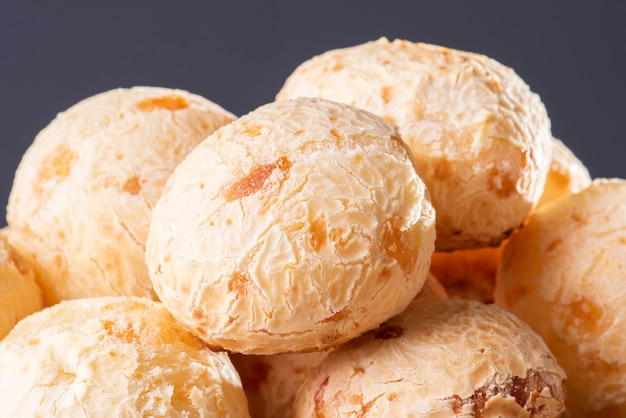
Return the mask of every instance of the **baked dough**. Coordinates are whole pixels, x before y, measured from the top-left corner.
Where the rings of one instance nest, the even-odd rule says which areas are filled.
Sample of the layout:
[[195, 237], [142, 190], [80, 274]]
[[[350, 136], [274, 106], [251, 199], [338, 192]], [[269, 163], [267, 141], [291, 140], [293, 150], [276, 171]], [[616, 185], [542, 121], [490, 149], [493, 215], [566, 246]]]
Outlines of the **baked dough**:
[[533, 213], [524, 228], [512, 236], [505, 246], [496, 279], [495, 300], [497, 305], [514, 313], [525, 321], [542, 336], [567, 374], [568, 408], [572, 417], [609, 416], [613, 417], [626, 416], [626, 307], [626, 285], [626, 179], [596, 179], [590, 186], [579, 192], [562, 197], [544, 205]]
[[35, 281], [34, 273], [17, 252], [7, 241], [7, 237], [8, 231], [6, 227], [0, 230], [0, 340], [9, 332], [18, 321], [30, 314], [43, 308], [43, 300], [40, 288]]
[[92, 418], [127, 417], [248, 417], [247, 402], [239, 377], [226, 353], [216, 353], [205, 347], [200, 340], [182, 328], [159, 302], [137, 297], [101, 297], [65, 301], [38, 312], [22, 320], [0, 344], [0, 418], [29, 417], [88, 417]]
[[290, 75], [276, 96], [278, 100], [303, 96], [318, 97], [347, 103], [370, 111], [396, 124], [415, 156], [418, 172], [427, 184], [437, 213], [437, 251], [496, 246], [523, 222], [541, 195], [549, 168], [552, 142], [549, 117], [541, 100], [513, 70], [485, 56], [428, 44], [382, 38], [376, 41], [329, 51], [305, 61]]
[[110, 295], [132, 295], [155, 298], [144, 260], [145, 241], [152, 209], [173, 169], [191, 149], [218, 127], [234, 119], [233, 115], [206, 99], [182, 90], [151, 87], [136, 87], [107, 91], [85, 99], [58, 115], [36, 138], [23, 157], [17, 170], [7, 207], [7, 221], [12, 230], [11, 242], [33, 267], [47, 303], [51, 305], [65, 299]]
[[435, 216], [424, 183], [417, 174], [408, 148], [392, 125], [367, 111], [325, 100], [304, 98], [268, 103], [215, 132], [190, 153], [173, 172], [153, 213], [145, 254], [156, 293], [172, 313], [210, 345], [245, 354], [261, 354], [321, 350], [357, 336], [402, 311], [423, 287], [435, 241]]
[[541, 338], [519, 319], [494, 305], [452, 298], [415, 301], [401, 314], [374, 330], [333, 350], [324, 358], [319, 367], [312, 369], [297, 394], [293, 406], [293, 417], [351, 416], [368, 417], [538, 417], [555, 418], [564, 410], [565, 389], [563, 382], [565, 375]]

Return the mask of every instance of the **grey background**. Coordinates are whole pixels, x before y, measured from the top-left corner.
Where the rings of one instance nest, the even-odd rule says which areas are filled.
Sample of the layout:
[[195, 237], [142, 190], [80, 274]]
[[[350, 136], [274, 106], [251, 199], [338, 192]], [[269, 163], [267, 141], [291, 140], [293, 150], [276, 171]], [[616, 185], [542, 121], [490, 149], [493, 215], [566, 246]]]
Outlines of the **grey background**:
[[588, 167], [593, 177], [626, 177], [624, 158], [624, 120], [626, 116], [626, 28], [626, 3], [620, 0], [434, 1], [383, 0], [375, 1], [199, 1], [59, 1], [1, 0], [0, 15], [0, 226], [5, 225], [5, 206], [19, 160], [36, 135], [59, 113], [85, 97], [113, 88], [148, 85], [185, 89], [204, 96], [239, 116], [273, 99], [283, 82], [299, 63], [326, 50], [354, 45], [384, 36], [432, 43], [485, 54], [513, 68], [542, 97], [552, 121], [553, 134], [564, 141]]

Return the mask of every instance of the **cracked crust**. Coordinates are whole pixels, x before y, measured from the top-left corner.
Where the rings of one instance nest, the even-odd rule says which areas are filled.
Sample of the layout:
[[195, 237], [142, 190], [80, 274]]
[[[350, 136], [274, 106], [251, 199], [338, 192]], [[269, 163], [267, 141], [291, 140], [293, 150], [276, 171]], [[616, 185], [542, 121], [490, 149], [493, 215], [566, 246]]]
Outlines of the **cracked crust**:
[[7, 237], [10, 233], [7, 228], [1, 228], [0, 233], [0, 340], [5, 337], [17, 322], [28, 315], [43, 308], [43, 301], [41, 290], [35, 281], [34, 273], [15, 249], [9, 243]]
[[565, 390], [563, 382], [565, 375], [541, 338], [516, 317], [492, 305], [457, 299], [438, 299], [413, 302], [403, 313], [385, 323], [379, 328], [341, 346], [329, 353], [319, 366], [312, 370], [296, 396], [293, 406], [293, 417], [318, 417], [335, 416], [358, 417], [378, 416], [463, 417], [556, 417], [564, 410]]
[[192, 416], [197, 417], [249, 417], [246, 400], [239, 377], [226, 353], [216, 353], [209, 350], [193, 335], [181, 327], [160, 303], [138, 297], [102, 297], [65, 301], [36, 313], [21, 321], [0, 344], [0, 417], [44, 416], [49, 417], [81, 416], [98, 417]]
[[427, 44], [381, 38], [376, 41], [326, 52], [303, 63], [290, 75], [276, 97], [280, 100], [302, 96], [317, 97], [344, 102], [370, 111], [396, 124], [415, 156], [418, 171], [429, 188], [437, 215], [437, 250], [465, 249], [497, 245], [522, 223], [538, 200], [544, 185], [550, 162], [551, 144], [550, 122], [542, 102], [513, 70], [485, 56]]
[[542, 206], [531, 215], [526, 226], [512, 237], [504, 248], [496, 282], [495, 303], [514, 313], [528, 323], [543, 337], [568, 375], [568, 408], [574, 417], [626, 415], [626, 357], [623, 350], [626, 345], [626, 290], [624, 283], [626, 274], [626, 181], [619, 179], [595, 179], [590, 186], [575, 194], [567, 195]]
[[151, 285], [144, 259], [144, 250], [151, 211], [173, 169], [193, 147], [220, 126], [233, 120], [234, 116], [215, 104], [199, 96], [180, 90], [151, 87], [135, 87], [130, 89], [115, 89], [87, 98], [61, 113], [39, 134], [24, 155], [16, 173], [7, 208], [7, 222], [14, 232], [11, 241], [33, 267], [47, 303], [53, 304], [65, 299], [106, 295], [132, 295], [156, 298]]
[[408, 149], [393, 126], [373, 114], [349, 106], [320, 99], [300, 99], [269, 103], [215, 132], [202, 143], [176, 168], [154, 210], [147, 243], [146, 258], [156, 293], [174, 315], [212, 346], [249, 354], [268, 354], [323, 349], [361, 334], [403, 310], [423, 286], [434, 245], [434, 213], [423, 182], [416, 172]]

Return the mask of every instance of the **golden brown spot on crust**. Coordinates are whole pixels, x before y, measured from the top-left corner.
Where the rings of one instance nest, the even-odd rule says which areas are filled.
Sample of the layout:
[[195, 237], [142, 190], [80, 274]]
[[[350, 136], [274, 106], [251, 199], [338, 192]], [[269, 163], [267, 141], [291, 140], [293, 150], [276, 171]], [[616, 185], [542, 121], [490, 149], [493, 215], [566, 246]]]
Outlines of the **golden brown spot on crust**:
[[584, 216], [578, 213], [574, 212], [571, 216], [572, 220], [578, 223], [582, 224], [586, 224], [587, 222]]
[[161, 97], [153, 98], [149, 98], [137, 103], [137, 108], [142, 111], [149, 112], [153, 111], [157, 109], [161, 109], [173, 111], [181, 110], [186, 108], [190, 105], [185, 99], [179, 96], [173, 95], [168, 95]]
[[363, 374], [365, 373], [365, 369], [362, 367], [354, 367], [354, 372], [355, 376], [357, 374]]
[[299, 129], [299, 130], [294, 131], [293, 135], [295, 136], [299, 136], [305, 132], [303, 129]]
[[321, 323], [338, 322], [343, 320], [348, 317], [350, 312], [348, 308], [344, 308], [331, 316], [321, 321]]
[[381, 96], [384, 103], [387, 104], [390, 102], [393, 97], [393, 88], [390, 86], [383, 86], [381, 92]]
[[493, 90], [497, 90], [497, 91], [501, 90], [501, 85], [499, 81], [497, 80], [490, 80], [488, 84]]
[[132, 195], [138, 195], [141, 190], [141, 185], [140, 180], [138, 176], [133, 176], [129, 178], [128, 178], [122, 188], [123, 191]]
[[330, 71], [339, 71], [343, 69], [343, 67], [340, 63], [336, 62], [335, 62], [331, 68]]
[[138, 344], [140, 341], [139, 335], [135, 331], [130, 323], [128, 323], [124, 326], [121, 326], [121, 324], [111, 321], [105, 321], [103, 325], [105, 330], [108, 335], [119, 339], [129, 344]]
[[620, 244], [626, 244], [626, 237], [619, 237], [618, 240]]
[[201, 320], [204, 318], [204, 314], [202, 310], [198, 308], [195, 308], [192, 313], [192, 317], [196, 320]]
[[225, 192], [224, 195], [225, 199], [229, 202], [254, 194], [263, 188], [266, 181], [277, 168], [287, 177], [292, 164], [286, 157], [280, 157], [278, 160], [272, 163], [254, 167], [248, 175], [232, 184]]
[[382, 234], [382, 238], [383, 248], [387, 256], [392, 259], [396, 260], [400, 267], [405, 272], [410, 271], [416, 260], [417, 254], [417, 249], [414, 248], [410, 249], [405, 245], [405, 236], [398, 226], [398, 220], [394, 218], [387, 221]]
[[322, 247], [326, 245], [327, 241], [327, 231], [326, 224], [323, 220], [319, 219], [314, 219], [310, 221], [308, 237], [309, 237], [309, 245], [313, 251], [318, 252], [320, 251]]
[[335, 138], [340, 141], [344, 139], [343, 135], [340, 134], [337, 130], [333, 128], [333, 129], [330, 130], [330, 134]]
[[435, 165], [434, 172], [434, 176], [436, 180], [444, 181], [448, 180], [452, 178], [454, 173], [454, 170], [451, 163], [446, 160], [439, 160]]
[[61, 269], [62, 269], [63, 265], [64, 265], [63, 258], [61, 255], [57, 254], [54, 258], [54, 264], [56, 268]]
[[488, 190], [492, 192], [497, 196], [504, 199], [509, 197], [516, 192], [516, 182], [508, 176], [501, 174], [497, 168], [492, 168], [488, 170], [489, 179], [488, 179], [487, 186]]
[[40, 339], [38, 338], [34, 338], [29, 341], [28, 345], [36, 345], [40, 343]]
[[247, 285], [251, 282], [248, 276], [240, 272], [235, 272], [231, 277], [231, 279], [228, 284], [228, 292], [234, 292], [240, 297], [245, 295], [247, 290]]
[[386, 340], [396, 338], [402, 336], [404, 330], [401, 326], [397, 325], [389, 324], [382, 324], [379, 328], [374, 330], [373, 333], [374, 339], [381, 340]]
[[567, 325], [573, 326], [582, 331], [586, 334], [590, 334], [597, 329], [600, 321], [604, 315], [604, 311], [602, 307], [596, 303], [583, 297], [582, 299], [568, 305], [569, 309], [569, 313], [567, 316], [566, 321]]
[[60, 144], [54, 149], [49, 158], [43, 161], [38, 177], [38, 183], [49, 180], [54, 177], [59, 177], [63, 178], [69, 176], [73, 163], [78, 159], [76, 155], [68, 145], [64, 144]]
[[314, 395], [314, 416], [318, 418], [325, 418], [326, 416], [324, 411], [326, 408], [326, 403], [324, 399], [324, 393], [327, 386], [329, 382], [329, 376], [327, 376], [316, 391]]
[[225, 220], [226, 225], [231, 226], [233, 223], [232, 219], [226, 219], [226, 222]]
[[383, 119], [390, 123], [395, 125], [396, 124], [396, 120], [392, 117], [388, 115], [386, 115], [382, 116], [382, 120]]
[[399, 399], [399, 394], [395, 392], [394, 393], [390, 393], [387, 397], [388, 400], [393, 402]]
[[261, 126], [255, 125], [246, 125], [244, 130], [242, 132], [250, 137], [255, 137], [261, 135]]
[[563, 238], [562, 237], [558, 237], [556, 238], [550, 242], [546, 248], [546, 252], [548, 252], [552, 251], [559, 245], [563, 242]]

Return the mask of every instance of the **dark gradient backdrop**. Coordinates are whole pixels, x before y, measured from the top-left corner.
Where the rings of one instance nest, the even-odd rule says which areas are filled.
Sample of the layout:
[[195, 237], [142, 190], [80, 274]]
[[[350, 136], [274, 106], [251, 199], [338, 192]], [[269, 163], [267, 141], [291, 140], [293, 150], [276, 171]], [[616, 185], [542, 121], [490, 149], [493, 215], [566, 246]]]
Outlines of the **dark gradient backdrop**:
[[624, 121], [626, 114], [626, 2], [620, 0], [426, 1], [407, 0], [353, 1], [329, 0], [305, 1], [164, 1], [60, 1], [1, 0], [0, 15], [0, 226], [5, 224], [5, 207], [18, 161], [37, 133], [59, 113], [85, 97], [113, 88], [146, 85], [181, 88], [202, 95], [239, 115], [271, 100], [291, 71], [302, 61], [330, 49], [358, 44], [381, 36], [433, 43], [488, 55], [513, 68], [543, 99], [552, 121], [553, 134], [564, 141], [588, 167], [593, 177], [626, 177], [624, 142]]

